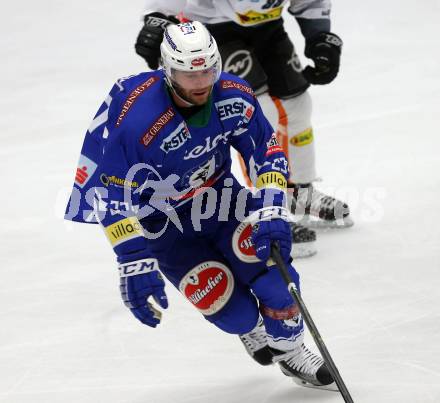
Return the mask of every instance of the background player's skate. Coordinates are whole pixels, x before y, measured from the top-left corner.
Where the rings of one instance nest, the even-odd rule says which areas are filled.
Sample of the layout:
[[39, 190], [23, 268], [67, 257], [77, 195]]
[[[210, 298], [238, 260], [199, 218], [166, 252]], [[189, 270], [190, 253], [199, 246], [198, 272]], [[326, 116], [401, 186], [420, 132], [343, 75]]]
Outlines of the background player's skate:
[[317, 253], [316, 244], [316, 232], [312, 229], [306, 227], [292, 221], [290, 224], [292, 232], [292, 236], [293, 242], [291, 255], [293, 259], [304, 258], [312, 256]]
[[344, 202], [322, 192], [317, 189], [310, 183], [309, 184], [289, 185], [289, 193], [291, 193], [291, 211], [295, 218], [296, 222], [306, 227], [315, 229], [344, 228], [351, 227], [354, 223], [350, 216], [350, 210], [348, 205]]

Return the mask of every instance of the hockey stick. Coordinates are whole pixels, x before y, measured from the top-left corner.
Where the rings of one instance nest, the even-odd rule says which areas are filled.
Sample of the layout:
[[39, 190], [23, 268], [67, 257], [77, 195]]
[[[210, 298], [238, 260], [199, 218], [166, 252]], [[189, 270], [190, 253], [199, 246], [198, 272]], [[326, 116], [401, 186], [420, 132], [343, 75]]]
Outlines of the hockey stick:
[[289, 291], [294, 299], [297, 303], [300, 311], [315, 342], [336, 383], [343, 398], [346, 403], [353, 403], [353, 400], [324, 342], [304, 303], [304, 302], [295, 285], [281, 256], [278, 243], [272, 243], [271, 248], [271, 256], [284, 280], [287, 285]]

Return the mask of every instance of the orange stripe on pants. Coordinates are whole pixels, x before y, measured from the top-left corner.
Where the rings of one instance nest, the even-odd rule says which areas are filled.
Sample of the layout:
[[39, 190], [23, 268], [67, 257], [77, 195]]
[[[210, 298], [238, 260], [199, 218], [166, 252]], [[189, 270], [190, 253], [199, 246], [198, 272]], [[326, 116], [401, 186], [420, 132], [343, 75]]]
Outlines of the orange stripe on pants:
[[[278, 143], [281, 145], [288, 161], [290, 166], [288, 140], [288, 117], [286, 112], [280, 99], [274, 96], [270, 96], [275, 105], [278, 113], [278, 123], [276, 135]], [[249, 178], [247, 174], [246, 166], [240, 154], [239, 155], [239, 161], [241, 169], [247, 185], [250, 187], [252, 186], [251, 180]]]
[[277, 136], [277, 140], [281, 146], [288, 160], [289, 160], [288, 133], [288, 117], [286, 112], [280, 99], [271, 95], [271, 98], [275, 105], [278, 113], [278, 124], [276, 136]]
[[247, 173], [247, 171], [246, 166], [242, 157], [241, 154], [238, 153], [239, 161], [242, 172], [245, 180], [248, 187], [252, 187], [252, 183]]

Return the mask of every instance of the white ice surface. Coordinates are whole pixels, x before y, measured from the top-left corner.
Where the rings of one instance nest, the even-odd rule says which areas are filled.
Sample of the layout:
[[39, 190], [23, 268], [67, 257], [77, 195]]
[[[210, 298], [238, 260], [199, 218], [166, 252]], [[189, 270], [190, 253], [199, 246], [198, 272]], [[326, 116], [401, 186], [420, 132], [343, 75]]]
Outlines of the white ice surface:
[[[225, 335], [206, 322], [176, 291], [169, 287], [170, 306], [157, 330], [138, 324], [120, 300], [113, 254], [99, 227], [68, 223], [61, 219], [86, 127], [115, 78], [141, 71], [145, 66], [132, 49], [140, 23], [137, 17], [144, 1], [40, 1], [2, 3], [0, 86], [1, 134], [0, 161], [1, 183], [0, 212], [1, 283], [0, 290], [0, 401], [10, 403], [129, 403], [226, 403], [343, 402], [339, 394], [296, 387], [274, 367], [259, 367], [248, 358], [235, 336]], [[440, 143], [439, 122], [440, 92], [439, 1], [365, 1], [335, 0], [333, 12], [333, 28], [345, 41], [340, 75], [332, 85], [312, 88], [319, 174], [325, 179], [321, 187], [349, 200], [356, 223], [352, 229], [320, 235], [317, 256], [295, 263], [303, 281], [303, 296], [353, 396], [356, 403], [440, 403], [440, 190]], [[288, 30], [299, 38], [294, 20], [286, 15]], [[297, 46], [302, 52], [303, 40], [297, 39]]]

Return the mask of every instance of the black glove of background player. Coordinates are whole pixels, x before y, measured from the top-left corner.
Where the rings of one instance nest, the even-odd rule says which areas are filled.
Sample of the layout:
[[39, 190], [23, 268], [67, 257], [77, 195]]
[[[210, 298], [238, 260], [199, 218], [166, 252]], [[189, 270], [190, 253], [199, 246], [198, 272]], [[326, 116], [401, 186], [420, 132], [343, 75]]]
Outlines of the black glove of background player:
[[304, 69], [303, 74], [309, 83], [318, 85], [327, 84], [334, 80], [337, 75], [339, 70], [341, 49], [343, 42], [337, 35], [327, 32], [323, 32], [306, 40], [305, 56], [313, 60], [315, 65], [315, 67], [308, 66]]
[[165, 28], [171, 24], [178, 24], [179, 20], [173, 16], [167, 16], [158, 12], [154, 12], [144, 16], [144, 25], [138, 35], [135, 45], [136, 53], [142, 57], [147, 63], [151, 70], [158, 69], [160, 56], [160, 45], [162, 41]]

